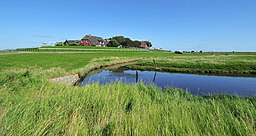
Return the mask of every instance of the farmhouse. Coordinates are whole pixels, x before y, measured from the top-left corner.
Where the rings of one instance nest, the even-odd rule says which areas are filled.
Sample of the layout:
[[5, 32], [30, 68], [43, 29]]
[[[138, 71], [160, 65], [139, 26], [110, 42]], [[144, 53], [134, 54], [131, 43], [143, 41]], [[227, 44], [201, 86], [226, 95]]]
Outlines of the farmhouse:
[[[132, 48], [136, 47], [137, 48], [148, 49], [153, 45], [148, 41], [134, 41], [128, 38], [126, 38], [122, 36], [118, 36], [111, 38], [110, 38], [107, 40], [106, 40], [101, 37], [93, 36], [89, 34], [90, 35], [86, 35], [80, 40], [67, 40], [61, 45], [69, 46], [67, 45], [76, 46], [95, 46], [106, 47], [106, 46], [122, 48], [123, 47], [128, 48]], [[113, 42], [110, 40], [113, 40], [114, 38], [115, 42], [116, 45], [112, 45]]]
[[64, 42], [62, 43], [65, 45], [69, 45], [84, 46], [100, 46], [104, 47], [106, 46], [108, 42], [102, 38], [100, 37], [88, 35], [86, 35], [80, 40], [67, 40]]
[[62, 44], [67, 45], [77, 45], [77, 46], [81, 45], [81, 41], [79, 40], [67, 40]]
[[140, 48], [147, 49], [149, 48], [146, 42], [144, 41], [142, 41], [140, 47]]
[[92, 45], [105, 47], [107, 45], [107, 41], [100, 37], [93, 36], [89, 35], [84, 36], [81, 40], [81, 45], [84, 46], [92, 46]]

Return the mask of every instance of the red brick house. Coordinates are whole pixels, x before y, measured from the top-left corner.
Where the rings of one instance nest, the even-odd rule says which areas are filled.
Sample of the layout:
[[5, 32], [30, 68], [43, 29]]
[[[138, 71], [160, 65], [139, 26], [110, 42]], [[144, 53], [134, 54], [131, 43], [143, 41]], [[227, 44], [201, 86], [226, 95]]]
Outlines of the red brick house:
[[105, 47], [107, 45], [107, 41], [100, 37], [93, 36], [89, 35], [84, 36], [81, 40], [81, 45], [84, 46], [93, 46], [91, 45], [97, 46], [101, 46]]
[[142, 41], [140, 47], [140, 48], [147, 49], [149, 48], [146, 42], [144, 41]]

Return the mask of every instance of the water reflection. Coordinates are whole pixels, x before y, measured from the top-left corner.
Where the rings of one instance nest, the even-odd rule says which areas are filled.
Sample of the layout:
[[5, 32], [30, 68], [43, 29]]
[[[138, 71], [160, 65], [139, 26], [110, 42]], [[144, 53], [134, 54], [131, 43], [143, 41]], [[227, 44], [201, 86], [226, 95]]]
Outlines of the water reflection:
[[141, 71], [137, 70], [117, 69], [112, 70], [104, 70], [100, 72], [90, 76], [84, 79], [81, 85], [85, 85], [89, 83], [98, 82], [101, 84], [114, 83], [112, 82], [120, 81], [126, 83], [130, 83], [134, 84], [140, 82], [147, 84], [154, 84], [163, 89], [167, 87], [174, 88], [180, 88], [189, 92], [196, 95], [206, 95], [219, 93], [232, 95], [236, 95], [248, 97], [252, 97], [256, 96], [256, 78], [252, 77], [239, 77], [217, 76], [211, 76], [203, 75], [189, 74], [169, 73], [153, 71]]
[[[128, 76], [132, 77], [133, 76], [129, 73], [125, 73], [125, 69], [120, 68], [111, 70], [114, 74], [115, 72], [115, 76], [118, 76], [116, 74], [124, 76]], [[135, 70], [135, 80], [137, 84], [139, 81], [139, 74], [138, 70]], [[153, 80], [152, 78], [152, 83], [154, 83], [156, 79], [157, 75], [157, 71], [155, 71], [153, 77], [152, 76]]]

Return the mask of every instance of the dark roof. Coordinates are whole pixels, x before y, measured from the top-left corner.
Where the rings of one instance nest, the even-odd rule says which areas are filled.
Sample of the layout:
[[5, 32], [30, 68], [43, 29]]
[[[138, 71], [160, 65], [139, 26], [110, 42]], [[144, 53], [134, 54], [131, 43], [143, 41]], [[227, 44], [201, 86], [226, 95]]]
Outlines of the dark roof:
[[79, 45], [81, 41], [79, 40], [67, 40], [63, 43], [66, 44], [74, 44]]
[[89, 40], [90, 41], [92, 45], [106, 45], [107, 43], [107, 41], [100, 37], [88, 35], [85, 36], [81, 39], [84, 40]]
[[80, 42], [80, 40], [65, 40], [68, 42], [75, 43], [76, 42]]

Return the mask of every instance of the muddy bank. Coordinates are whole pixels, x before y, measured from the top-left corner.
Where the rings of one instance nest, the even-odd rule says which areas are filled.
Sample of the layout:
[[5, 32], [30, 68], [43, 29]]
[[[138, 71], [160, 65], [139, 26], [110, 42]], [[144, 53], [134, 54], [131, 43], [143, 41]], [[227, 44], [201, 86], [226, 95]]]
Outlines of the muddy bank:
[[100, 65], [93, 67], [90, 68], [82, 72], [76, 73], [78, 74], [64, 76], [50, 79], [48, 80], [51, 81], [61, 83], [72, 85], [76, 85], [80, 83], [88, 74], [94, 71], [109, 67], [117, 66], [118, 67], [123, 65], [127, 65], [138, 61], [142, 60], [142, 58], [138, 59], [135, 59], [123, 61], [121, 61], [114, 63]]

